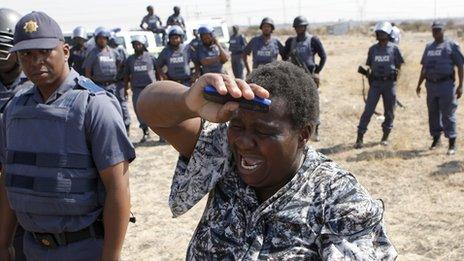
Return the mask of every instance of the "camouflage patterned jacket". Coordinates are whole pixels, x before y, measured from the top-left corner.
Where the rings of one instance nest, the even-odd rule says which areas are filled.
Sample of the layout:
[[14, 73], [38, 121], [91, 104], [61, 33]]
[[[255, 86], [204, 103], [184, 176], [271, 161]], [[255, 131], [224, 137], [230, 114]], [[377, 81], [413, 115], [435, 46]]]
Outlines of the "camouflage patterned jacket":
[[227, 124], [216, 124], [205, 122], [194, 152], [190, 159], [180, 158], [174, 175], [169, 202], [174, 218], [186, 212], [209, 192], [208, 204], [187, 249], [187, 260], [341, 260], [394, 260], [398, 254], [387, 237], [382, 221], [383, 213], [383, 205], [381, 201], [372, 199], [368, 193], [351, 174], [343, 170], [324, 156], [306, 147], [304, 162], [291, 181], [263, 203], [259, 203], [253, 188], [246, 185], [235, 172], [235, 164], [226, 136]]

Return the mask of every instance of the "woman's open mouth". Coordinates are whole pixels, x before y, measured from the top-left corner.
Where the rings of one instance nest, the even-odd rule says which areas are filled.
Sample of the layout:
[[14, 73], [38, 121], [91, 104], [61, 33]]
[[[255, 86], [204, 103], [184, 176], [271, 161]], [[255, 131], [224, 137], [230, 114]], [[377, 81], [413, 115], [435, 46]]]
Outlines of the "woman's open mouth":
[[243, 171], [244, 169], [246, 173], [254, 172], [256, 170], [263, 165], [264, 161], [261, 158], [253, 156], [246, 156], [239, 154], [240, 156], [240, 166]]

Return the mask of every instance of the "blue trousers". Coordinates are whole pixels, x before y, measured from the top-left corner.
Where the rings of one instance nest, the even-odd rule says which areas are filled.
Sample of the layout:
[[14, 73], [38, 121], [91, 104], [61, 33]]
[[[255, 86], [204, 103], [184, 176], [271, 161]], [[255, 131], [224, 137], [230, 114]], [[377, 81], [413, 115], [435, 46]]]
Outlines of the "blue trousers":
[[364, 134], [367, 130], [367, 127], [374, 112], [380, 97], [382, 97], [384, 108], [384, 115], [385, 119], [382, 125], [383, 132], [389, 132], [393, 127], [394, 113], [396, 102], [396, 86], [395, 82], [389, 81], [380, 82], [374, 81], [369, 89], [364, 111], [360, 119], [358, 127], [358, 133]]
[[232, 54], [231, 58], [232, 68], [235, 78], [244, 79], [244, 63], [242, 59], [241, 54]]
[[445, 82], [435, 83], [426, 82], [427, 94], [427, 102], [429, 121], [429, 129], [431, 136], [439, 136], [443, 130], [446, 138], [456, 138], [457, 134], [456, 127], [456, 116], [457, 102], [455, 94], [455, 89], [454, 82], [450, 80]]
[[103, 247], [103, 239], [88, 239], [76, 242], [65, 246], [61, 246], [53, 249], [49, 249], [44, 247], [40, 245], [35, 241], [30, 233], [26, 232], [24, 238], [24, 252], [28, 260], [41, 261], [59, 260], [72, 261], [79, 261], [83, 260], [90, 261], [96, 261], [101, 260], [101, 258]]
[[26, 258], [24, 254], [23, 245], [23, 240], [25, 232], [21, 225], [18, 224], [15, 234], [13, 242], [13, 244], [15, 251], [15, 261], [26, 261]]
[[138, 98], [140, 94], [144, 88], [141, 88], [135, 87], [133, 88], [132, 89], [132, 101], [134, 108], [134, 110], [137, 116], [137, 118], [139, 122], [139, 127], [143, 130], [148, 130], [148, 126], [147, 125], [139, 116], [137, 112], [136, 106], [138, 99]]
[[126, 128], [130, 126], [131, 122], [128, 105], [127, 99], [124, 95], [124, 82], [122, 81], [120, 81], [116, 83], [116, 91], [115, 95], [117, 98], [120, 104], [122, 110], [123, 120], [126, 127]]

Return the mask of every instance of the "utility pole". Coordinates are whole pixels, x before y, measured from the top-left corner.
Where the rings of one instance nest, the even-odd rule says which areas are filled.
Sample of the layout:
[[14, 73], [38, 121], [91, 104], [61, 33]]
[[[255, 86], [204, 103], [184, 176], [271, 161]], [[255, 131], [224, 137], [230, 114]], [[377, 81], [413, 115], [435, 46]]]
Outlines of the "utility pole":
[[233, 24], [232, 18], [231, 5], [231, 0], [225, 0], [226, 4], [225, 2], [226, 14], [226, 20], [229, 25]]
[[286, 14], [286, 7], [285, 0], [282, 0], [282, 4], [283, 8], [282, 11], [283, 9], [283, 18], [284, 24], [287, 23]]
[[365, 13], [366, 0], [358, 0], [356, 1], [357, 5], [359, 14], [359, 19], [361, 23], [363, 22]]

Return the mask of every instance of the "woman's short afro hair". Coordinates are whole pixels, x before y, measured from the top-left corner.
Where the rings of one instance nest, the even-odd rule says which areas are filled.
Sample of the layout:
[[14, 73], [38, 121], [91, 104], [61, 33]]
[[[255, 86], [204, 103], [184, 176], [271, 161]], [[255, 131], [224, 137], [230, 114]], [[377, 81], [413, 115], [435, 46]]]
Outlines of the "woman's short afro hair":
[[260, 66], [251, 73], [247, 78], [247, 82], [259, 85], [269, 91], [271, 100], [274, 98], [282, 98], [286, 103], [287, 113], [294, 127], [299, 129], [310, 123], [313, 127], [317, 124], [319, 116], [319, 97], [316, 85], [310, 75], [301, 68], [289, 62], [279, 61]]

